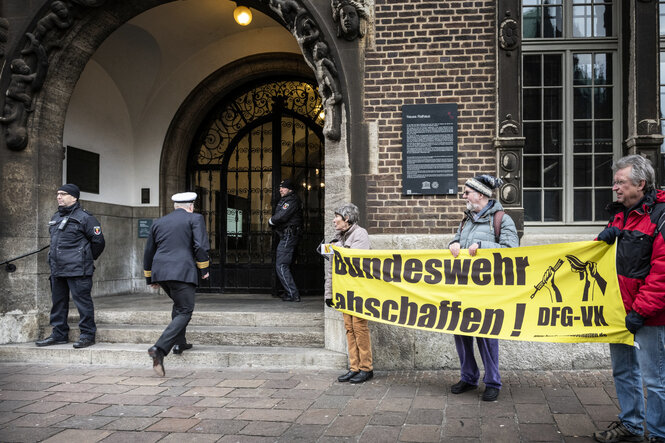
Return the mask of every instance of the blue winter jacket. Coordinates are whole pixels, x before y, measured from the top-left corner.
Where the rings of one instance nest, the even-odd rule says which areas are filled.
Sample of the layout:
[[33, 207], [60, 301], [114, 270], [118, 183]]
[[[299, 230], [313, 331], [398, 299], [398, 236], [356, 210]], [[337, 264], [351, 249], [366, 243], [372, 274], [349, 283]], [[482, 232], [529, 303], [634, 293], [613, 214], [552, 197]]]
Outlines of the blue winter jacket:
[[490, 200], [493, 204], [478, 220], [474, 221], [474, 213], [465, 210], [465, 219], [460, 226], [451, 244], [455, 242], [459, 242], [462, 249], [467, 249], [474, 243], [478, 243], [480, 248], [485, 249], [496, 248], [519, 247], [519, 239], [514, 221], [508, 214], [504, 214], [501, 222], [501, 226], [499, 238], [495, 238], [493, 222], [493, 215], [498, 211], [503, 210], [502, 204], [495, 200]]

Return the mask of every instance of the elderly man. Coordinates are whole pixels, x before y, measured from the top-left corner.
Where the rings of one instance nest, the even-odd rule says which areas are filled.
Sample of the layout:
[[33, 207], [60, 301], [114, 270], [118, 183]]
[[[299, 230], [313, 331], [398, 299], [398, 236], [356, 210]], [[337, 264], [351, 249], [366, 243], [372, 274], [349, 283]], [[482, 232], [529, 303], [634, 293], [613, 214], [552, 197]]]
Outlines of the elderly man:
[[167, 294], [173, 301], [172, 320], [155, 344], [147, 352], [153, 360], [153, 368], [158, 375], [165, 376], [163, 359], [173, 349], [174, 354], [179, 354], [193, 346], [186, 341], [186, 328], [191, 318], [195, 303], [195, 289], [198, 284], [199, 272], [202, 279], [209, 278], [209, 252], [210, 246], [203, 216], [193, 212], [197, 194], [192, 191], [173, 195], [174, 211], [154, 222], [147, 240], [144, 253], [144, 273], [147, 283], [154, 288], [162, 287]]
[[75, 184], [65, 184], [57, 189], [58, 210], [49, 221], [49, 230], [51, 239], [49, 255], [51, 274], [52, 305], [50, 317], [52, 332], [50, 336], [35, 343], [40, 347], [67, 343], [69, 330], [67, 319], [69, 310], [69, 292], [80, 314], [79, 326], [80, 334], [79, 340], [73, 344], [73, 348], [84, 348], [95, 344], [96, 328], [94, 317], [94, 307], [91, 293], [94, 262], [104, 250], [105, 242], [99, 221], [92, 215], [82, 208], [79, 202], [80, 190]]
[[[489, 175], [481, 175], [466, 181], [463, 196], [467, 203], [467, 210], [453, 240], [449, 245], [449, 249], [453, 256], [457, 257], [462, 249], [468, 249], [469, 255], [474, 256], [479, 248], [502, 248], [519, 246], [519, 239], [514, 222], [503, 210], [501, 204], [492, 198], [493, 190], [501, 186], [503, 180]], [[498, 366], [499, 351], [497, 339], [478, 337], [476, 339], [485, 370], [484, 378], [485, 390], [482, 396], [482, 401], [495, 401], [498, 397], [502, 385]], [[453, 394], [460, 394], [478, 387], [479, 369], [474, 357], [473, 336], [455, 335], [454, 338], [461, 365], [461, 380], [450, 388]]]
[[[620, 408], [618, 420], [612, 423], [607, 430], [593, 433], [595, 440], [604, 443], [624, 441], [635, 442], [644, 440], [644, 424], [645, 417], [650, 443], [665, 443], [665, 196], [665, 191], [655, 189], [655, 171], [648, 160], [638, 155], [630, 155], [620, 159], [613, 164], [613, 188], [618, 200], [607, 207], [612, 215], [606, 228], [596, 238], [611, 244], [618, 240], [616, 265], [622, 298], [627, 314], [625, 320], [626, 328], [635, 335], [635, 346], [620, 344], [610, 344], [610, 350], [615, 387]], [[647, 389], [646, 416], [643, 383]]]
[[279, 242], [276, 251], [276, 263], [275, 263], [277, 275], [285, 291], [283, 301], [299, 302], [301, 299], [290, 268], [293, 261], [295, 252], [301, 233], [303, 221], [302, 212], [302, 205], [300, 199], [294, 191], [295, 187], [292, 181], [288, 179], [285, 179], [280, 182], [279, 191], [281, 198], [277, 204], [274, 214], [269, 220], [269, 224], [276, 232], [279, 238]]

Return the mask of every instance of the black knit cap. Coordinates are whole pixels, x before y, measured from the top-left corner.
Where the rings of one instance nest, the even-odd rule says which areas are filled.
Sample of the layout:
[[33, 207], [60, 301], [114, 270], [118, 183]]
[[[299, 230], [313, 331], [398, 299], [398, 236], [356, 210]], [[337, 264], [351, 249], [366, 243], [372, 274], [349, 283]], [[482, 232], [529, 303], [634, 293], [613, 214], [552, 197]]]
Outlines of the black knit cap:
[[77, 185], [73, 184], [64, 184], [58, 188], [58, 191], [63, 191], [79, 200], [80, 197], [80, 191]]
[[293, 183], [290, 179], [285, 179], [281, 181], [279, 186], [283, 188], [286, 188], [294, 191], [295, 187]]

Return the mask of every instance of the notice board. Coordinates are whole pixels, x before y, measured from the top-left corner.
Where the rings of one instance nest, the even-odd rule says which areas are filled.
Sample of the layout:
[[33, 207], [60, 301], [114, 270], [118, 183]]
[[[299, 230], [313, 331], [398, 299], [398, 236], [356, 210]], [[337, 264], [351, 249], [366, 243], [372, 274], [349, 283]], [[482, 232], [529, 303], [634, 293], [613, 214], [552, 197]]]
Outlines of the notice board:
[[403, 105], [402, 110], [402, 163], [403, 195], [440, 194], [457, 194], [457, 104]]

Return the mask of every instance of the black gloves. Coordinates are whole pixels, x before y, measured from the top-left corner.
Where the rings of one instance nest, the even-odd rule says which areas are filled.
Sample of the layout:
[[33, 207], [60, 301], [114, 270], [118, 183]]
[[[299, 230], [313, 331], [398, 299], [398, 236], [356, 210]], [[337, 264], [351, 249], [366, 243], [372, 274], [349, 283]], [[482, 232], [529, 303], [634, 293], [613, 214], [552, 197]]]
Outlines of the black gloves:
[[612, 227], [608, 227], [603, 230], [597, 237], [598, 241], [603, 241], [610, 245], [614, 243], [617, 238], [621, 236], [621, 230], [613, 225]]
[[334, 307], [333, 302], [333, 300], [331, 299], [325, 299], [325, 304], [329, 307], [333, 308]]
[[631, 310], [627, 315], [625, 319], [625, 323], [626, 327], [631, 333], [635, 334], [644, 324], [645, 318], [634, 310]]

